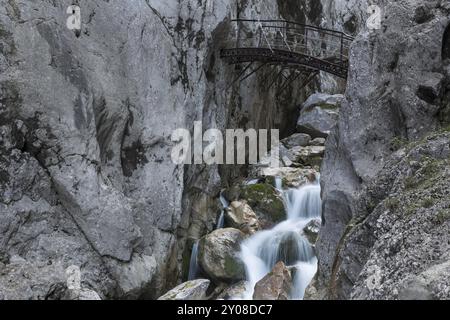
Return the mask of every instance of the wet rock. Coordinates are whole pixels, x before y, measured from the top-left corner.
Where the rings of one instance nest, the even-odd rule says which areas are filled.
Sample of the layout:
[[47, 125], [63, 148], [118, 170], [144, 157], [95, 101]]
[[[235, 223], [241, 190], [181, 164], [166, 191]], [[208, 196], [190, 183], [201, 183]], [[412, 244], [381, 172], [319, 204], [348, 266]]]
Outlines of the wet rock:
[[272, 271], [268, 274], [261, 280], [255, 285], [255, 290], [253, 296], [253, 300], [288, 300], [290, 296], [292, 289], [292, 279], [290, 271], [286, 267], [283, 262], [278, 262], [275, 266]]
[[309, 146], [305, 147], [296, 147], [289, 150], [293, 154], [291, 159], [295, 164], [303, 166], [320, 167], [321, 163], [322, 163], [325, 151], [325, 146]]
[[240, 299], [244, 298], [244, 295], [246, 291], [248, 285], [248, 281], [241, 281], [237, 283], [230, 286], [223, 290], [221, 294], [217, 297], [217, 299], [230, 300], [236, 299]]
[[248, 204], [244, 202], [234, 201], [230, 205], [226, 212], [225, 218], [226, 222], [226, 225], [232, 228], [238, 229], [247, 234], [251, 235], [258, 231], [260, 227], [257, 217], [255, 213]]
[[239, 198], [245, 200], [257, 214], [259, 216], [268, 220], [273, 223], [278, 223], [285, 219], [286, 215], [283, 201], [277, 190], [270, 184], [265, 183], [263, 184], [258, 184], [243, 186], [241, 187]]
[[[367, 299], [371, 300], [408, 298], [421, 299], [446, 299], [450, 297], [449, 281], [450, 269], [446, 263], [449, 259], [450, 210], [450, 200], [446, 196], [450, 191], [450, 144], [450, 133], [433, 134], [419, 142], [413, 142], [393, 154], [382, 169], [378, 172], [378, 176], [361, 191], [358, 206], [358, 212], [347, 225], [337, 253], [339, 261], [335, 264], [334, 290], [330, 293], [336, 298]], [[322, 242], [324, 225], [321, 229], [318, 243]], [[319, 256], [323, 254], [321, 245], [318, 250]]]
[[302, 147], [306, 146], [310, 143], [311, 139], [311, 137], [307, 134], [302, 133], [298, 133], [284, 139], [281, 141], [285, 147], [289, 149], [295, 147], [302, 146]]
[[240, 244], [245, 238], [245, 234], [239, 230], [231, 228], [224, 229], [219, 229], [209, 234], [200, 240], [199, 245], [199, 254], [198, 258], [199, 264], [202, 269], [209, 277], [217, 282], [225, 282], [227, 283], [234, 282], [245, 279], [245, 267], [239, 256]]
[[159, 300], [205, 300], [207, 296], [206, 297], [206, 293], [208, 289], [210, 284], [210, 280], [204, 279], [196, 279], [198, 280], [189, 281], [182, 284], [171, 290], [162, 296], [157, 299]]
[[282, 180], [282, 184], [284, 188], [297, 188], [303, 185], [311, 182], [312, 176], [315, 176], [317, 173], [317, 171], [313, 169], [309, 169], [286, 167], [282, 167], [278, 168], [265, 168], [260, 171], [260, 175], [267, 178], [271, 177], [273, 181], [276, 177], [280, 177]]
[[[424, 24], [420, 24], [411, 17], [425, 1], [387, 1], [384, 11], [390, 13], [383, 21], [384, 32], [360, 32], [352, 46], [346, 96], [341, 105], [338, 124], [327, 139], [325, 156], [321, 169], [321, 177], [323, 205], [323, 223], [317, 244], [319, 267], [318, 284], [331, 288], [330, 297], [345, 299], [397, 299], [404, 277], [420, 272], [441, 261], [446, 255], [442, 240], [447, 231], [445, 225], [432, 222], [446, 205], [440, 190], [447, 190], [448, 186], [443, 181], [447, 175], [444, 162], [440, 164], [441, 170], [418, 179], [417, 162], [426, 167], [425, 156], [441, 163], [442, 154], [447, 154], [444, 138], [427, 140], [441, 128], [436, 102], [444, 98], [446, 89], [439, 90], [440, 74], [444, 73], [442, 60], [443, 40], [448, 24], [448, 10], [433, 8], [434, 18]], [[439, 179], [429, 184], [434, 190], [417, 190], [413, 192], [413, 187], [422, 184], [415, 181], [431, 181], [439, 175]], [[391, 142], [400, 139], [409, 147], [401, 151], [392, 147]], [[417, 155], [412, 163], [402, 162], [410, 153], [411, 147]], [[374, 55], [367, 54], [373, 47], [390, 49], [382, 52], [375, 49]], [[411, 190], [404, 190], [402, 185], [404, 180]], [[442, 142], [440, 147], [435, 146], [438, 140]], [[431, 245], [435, 241], [440, 244]]]
[[315, 244], [317, 240], [318, 235], [320, 231], [321, 223], [320, 219], [314, 219], [307, 224], [303, 230], [303, 231], [305, 235], [308, 239], [311, 244]]

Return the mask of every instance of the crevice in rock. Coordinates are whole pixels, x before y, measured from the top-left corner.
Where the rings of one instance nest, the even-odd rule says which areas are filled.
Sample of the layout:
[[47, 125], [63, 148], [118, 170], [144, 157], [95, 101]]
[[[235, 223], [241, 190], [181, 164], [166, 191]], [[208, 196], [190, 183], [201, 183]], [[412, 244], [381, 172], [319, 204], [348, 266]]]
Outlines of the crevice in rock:
[[443, 35], [442, 46], [442, 61], [450, 59], [450, 24], [449, 24], [446, 29]]

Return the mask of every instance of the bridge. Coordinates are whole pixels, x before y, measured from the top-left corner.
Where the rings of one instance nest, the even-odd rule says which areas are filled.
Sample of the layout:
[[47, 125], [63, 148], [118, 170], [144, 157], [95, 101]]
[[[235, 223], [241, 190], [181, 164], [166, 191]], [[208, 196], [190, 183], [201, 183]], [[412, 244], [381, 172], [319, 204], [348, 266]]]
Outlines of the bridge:
[[270, 68], [270, 72], [265, 76], [264, 80], [269, 80], [268, 89], [281, 80], [279, 87], [278, 94], [282, 92], [294, 81], [300, 81], [299, 88], [306, 86], [321, 71], [328, 73], [343, 79], [347, 79], [349, 47], [354, 38], [342, 32], [283, 20], [264, 20], [236, 19], [231, 21], [236, 24], [236, 35], [226, 43], [219, 56], [231, 65], [239, 65], [243, 66], [238, 76], [233, 82], [243, 81], [264, 68]]

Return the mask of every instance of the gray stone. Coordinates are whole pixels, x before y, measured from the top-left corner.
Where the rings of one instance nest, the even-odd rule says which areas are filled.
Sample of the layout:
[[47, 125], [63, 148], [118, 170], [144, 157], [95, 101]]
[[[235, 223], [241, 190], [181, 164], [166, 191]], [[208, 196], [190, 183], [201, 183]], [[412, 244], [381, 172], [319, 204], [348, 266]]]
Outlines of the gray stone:
[[175, 300], [179, 301], [182, 300], [202, 300], [206, 299], [206, 293], [208, 289], [210, 284], [210, 280], [204, 279], [196, 279], [198, 280], [189, 281], [182, 284], [171, 290], [162, 296], [157, 299], [160, 300]]
[[239, 256], [240, 246], [246, 235], [239, 230], [231, 228], [227, 228], [225, 229], [219, 229], [209, 234], [200, 240], [199, 245], [199, 254], [198, 258], [199, 264], [203, 271], [212, 279], [216, 282], [234, 282], [245, 279], [245, 267]]
[[297, 188], [305, 184], [312, 182], [311, 180], [315, 179], [318, 172], [313, 169], [309, 169], [286, 167], [280, 167], [278, 168], [264, 168], [259, 171], [259, 175], [263, 177], [275, 179], [276, 177], [281, 178], [283, 187], [286, 188]]
[[278, 262], [274, 267], [270, 273], [268, 274], [256, 284], [253, 296], [253, 300], [289, 300], [292, 289], [292, 279], [290, 271], [286, 267], [283, 262]]
[[222, 291], [217, 298], [218, 299], [226, 300], [243, 299], [246, 291], [247, 290], [248, 282], [246, 281], [241, 281], [239, 282], [234, 284], [228, 287]]
[[317, 240], [318, 235], [320, 231], [321, 223], [320, 219], [315, 219], [311, 221], [304, 227], [303, 231], [306, 236], [308, 240], [311, 244], [315, 244]]
[[324, 146], [326, 142], [326, 139], [322, 138], [317, 138], [313, 140], [312, 140], [310, 144], [310, 145], [315, 146]]
[[311, 139], [311, 138], [308, 134], [298, 133], [284, 139], [281, 141], [284, 145], [285, 147], [289, 149], [295, 147], [301, 146], [302, 147], [306, 146], [310, 143]]
[[257, 216], [255, 213], [247, 203], [238, 201], [235, 201], [230, 204], [229, 208], [227, 208], [225, 217], [226, 225], [236, 229], [238, 229], [247, 234], [251, 235], [257, 232], [260, 228]]
[[339, 94], [335, 95], [331, 95], [322, 93], [316, 93], [308, 97], [308, 98], [303, 104], [301, 110], [304, 111], [312, 109], [315, 107], [324, 107], [331, 108], [329, 109], [339, 108], [340, 104], [343, 100], [344, 99], [344, 95]]
[[[392, 146], [392, 141], [420, 141], [440, 128], [438, 113], [441, 106], [437, 102], [444, 96], [443, 91], [431, 103], [420, 98], [417, 93], [420, 86], [427, 86], [437, 93], [439, 78], [435, 73], [444, 73], [442, 63], [439, 57], [442, 50], [442, 38], [448, 23], [448, 13], [443, 9], [433, 9], [434, 18], [425, 24], [419, 24], [410, 16], [424, 2], [403, 0], [395, 2], [387, 1], [384, 11], [390, 13], [383, 21], [383, 31], [362, 31], [352, 45], [349, 74], [345, 98], [341, 106], [338, 124], [327, 139], [325, 157], [322, 166], [321, 178], [323, 202], [323, 223], [317, 245], [319, 263], [318, 292], [332, 284], [329, 298], [394, 299], [398, 297], [402, 279], [413, 273], [427, 268], [445, 258], [445, 249], [441, 244], [432, 250], [430, 245], [434, 240], [442, 244], [445, 225], [435, 226], [431, 222], [438, 207], [446, 205], [444, 200], [435, 201], [436, 209], [425, 208], [419, 213], [405, 214], [405, 211], [416, 212], [414, 206], [423, 203], [428, 205], [432, 202], [426, 192], [417, 192], [411, 199], [409, 192], [402, 190], [402, 180], [406, 179], [409, 185], [414, 185], [413, 178], [408, 178], [408, 172], [415, 172], [414, 163], [395, 164], [408, 155], [408, 150], [397, 151]], [[440, 137], [441, 147], [436, 147], [437, 141], [425, 141], [415, 151], [438, 161], [445, 154], [444, 139]], [[440, 180], [446, 180], [445, 169], [441, 169]], [[447, 186], [442, 182], [439, 187], [445, 191]], [[425, 166], [424, 159], [419, 159], [420, 166]], [[427, 239], [420, 243], [413, 245], [418, 239]], [[437, 250], [435, 255], [429, 256], [430, 251]], [[385, 209], [396, 207], [395, 203], [402, 204], [396, 209]]]
[[[296, 109], [296, 102], [303, 93], [288, 89], [292, 102], [277, 102], [273, 91], [264, 90], [258, 82], [241, 90], [228, 90], [228, 79], [235, 74], [234, 67], [224, 64], [215, 54], [232, 28], [228, 17], [236, 12], [234, 2], [228, 0], [210, 5], [196, 1], [157, 1], [139, 0], [128, 3], [116, 0], [96, 3], [81, 0], [82, 32], [73, 32], [66, 27], [66, 9], [73, 1], [44, 2], [0, 0], [0, 160], [0, 261], [6, 265], [0, 279], [0, 290], [5, 298], [38, 299], [48, 296], [61, 297], [62, 270], [71, 265], [81, 265], [83, 277], [101, 297], [120, 298], [156, 298], [181, 279], [182, 259], [188, 239], [198, 238], [213, 229], [217, 213], [212, 203], [222, 187], [218, 166], [178, 166], [171, 161], [171, 133], [178, 128], [192, 128], [193, 121], [204, 119], [204, 127], [232, 128], [245, 126], [261, 128], [278, 126], [294, 129], [288, 116]], [[24, 260], [20, 268], [26, 269], [28, 278], [10, 265], [9, 258], [19, 253]], [[241, 9], [243, 16], [248, 15], [261, 0], [250, 0]], [[227, 168], [222, 172], [224, 180], [230, 179], [239, 169]], [[267, 6], [271, 16], [279, 16], [276, 3]], [[236, 100], [242, 103], [238, 110], [231, 112]]]
[[340, 104], [336, 101], [341, 101], [338, 99], [332, 99], [328, 100], [324, 99], [313, 99], [309, 98], [313, 101], [306, 102], [301, 111], [297, 123], [297, 131], [308, 134], [313, 138], [325, 138], [329, 135], [331, 130], [335, 127], [339, 118], [339, 110]]

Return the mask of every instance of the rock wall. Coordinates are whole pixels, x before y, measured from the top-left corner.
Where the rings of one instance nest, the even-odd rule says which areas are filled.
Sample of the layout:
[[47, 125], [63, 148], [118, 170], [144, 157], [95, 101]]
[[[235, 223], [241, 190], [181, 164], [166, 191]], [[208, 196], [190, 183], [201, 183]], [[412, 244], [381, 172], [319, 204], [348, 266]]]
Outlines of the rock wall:
[[[448, 199], [439, 192], [447, 188], [449, 134], [435, 134], [448, 129], [449, 66], [445, 56], [446, 30], [450, 21], [449, 4], [445, 1], [385, 1], [382, 29], [373, 31], [363, 30], [357, 37], [352, 47], [349, 75], [346, 96], [341, 108], [338, 126], [328, 139], [322, 173], [323, 199], [323, 223], [317, 247], [319, 258], [319, 273], [316, 285], [324, 298], [398, 298], [410, 296], [434, 297], [448, 297], [448, 256]], [[433, 188], [434, 183], [440, 186], [438, 190]], [[427, 171], [426, 166], [434, 168]]]
[[[29, 299], [60, 298], [64, 295], [65, 269], [72, 265], [81, 267], [83, 285], [98, 292], [102, 298], [128, 297], [156, 298], [182, 278], [182, 260], [189, 252], [190, 240], [197, 239], [212, 229], [217, 214], [215, 201], [222, 184], [239, 175], [239, 169], [195, 166], [177, 166], [170, 161], [171, 133], [178, 128], [192, 128], [194, 120], [202, 120], [205, 128], [282, 128], [287, 133], [295, 129], [296, 98], [303, 95], [291, 88], [275, 102], [274, 93], [263, 90], [259, 83], [260, 75], [240, 85], [229, 86], [238, 71], [220, 61], [218, 52], [235, 28], [229, 21], [238, 14], [248, 17], [258, 11], [259, 1], [245, 1], [236, 8], [236, 1], [159, 1], [155, 0], [119, 1], [38, 1], [0, 0], [0, 15], [0, 244], [0, 286], [3, 299], [22, 298]], [[81, 6], [82, 29], [80, 34], [66, 28], [66, 8], [74, 3]], [[274, 3], [265, 6], [271, 16], [278, 17], [278, 6]]]

